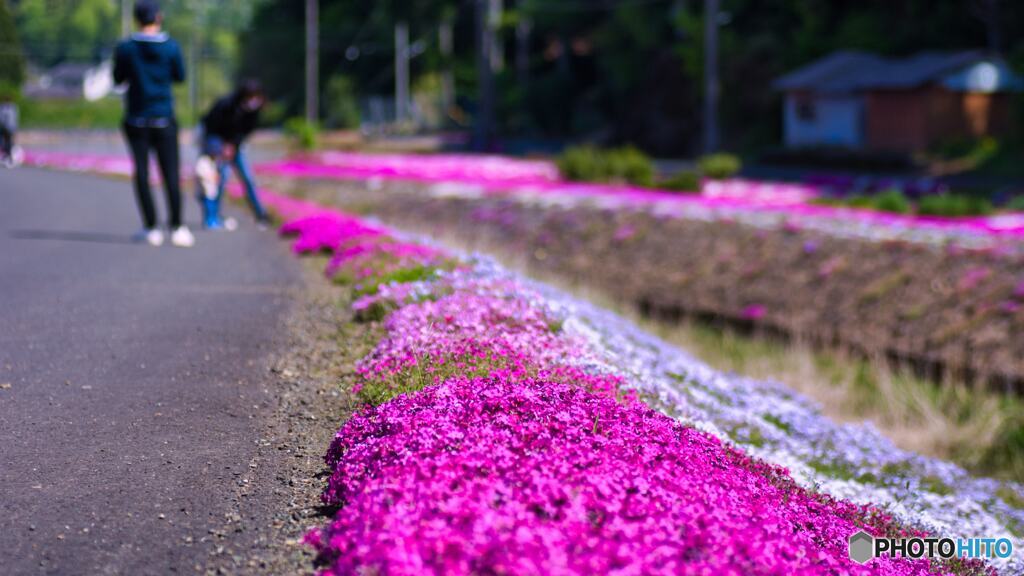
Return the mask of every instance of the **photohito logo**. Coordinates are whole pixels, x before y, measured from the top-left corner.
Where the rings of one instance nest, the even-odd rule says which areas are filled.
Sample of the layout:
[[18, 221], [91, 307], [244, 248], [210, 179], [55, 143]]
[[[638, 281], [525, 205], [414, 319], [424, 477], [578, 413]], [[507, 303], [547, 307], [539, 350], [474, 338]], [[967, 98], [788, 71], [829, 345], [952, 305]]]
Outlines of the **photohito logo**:
[[923, 558], [936, 559], [969, 558], [1007, 558], [1013, 554], [1013, 542], [1006, 538], [961, 538], [957, 539], [928, 537], [898, 538], [876, 538], [862, 530], [850, 536], [848, 542], [850, 559], [862, 565], [874, 558], [884, 556], [917, 559]]

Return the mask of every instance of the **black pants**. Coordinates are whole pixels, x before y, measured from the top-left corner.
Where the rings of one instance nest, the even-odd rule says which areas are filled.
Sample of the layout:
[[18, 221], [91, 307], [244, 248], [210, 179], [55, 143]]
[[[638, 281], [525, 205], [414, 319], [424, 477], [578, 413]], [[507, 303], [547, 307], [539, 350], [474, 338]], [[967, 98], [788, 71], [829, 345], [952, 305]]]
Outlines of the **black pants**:
[[0, 158], [6, 159], [11, 157], [13, 152], [14, 138], [14, 133], [6, 126], [0, 123]]
[[150, 188], [149, 167], [150, 150], [155, 151], [163, 180], [169, 212], [169, 224], [172, 229], [182, 226], [178, 134], [177, 124], [172, 120], [162, 122], [136, 123], [125, 123], [123, 127], [134, 164], [134, 183], [136, 196], [145, 227], [153, 229], [156, 225], [156, 213]]

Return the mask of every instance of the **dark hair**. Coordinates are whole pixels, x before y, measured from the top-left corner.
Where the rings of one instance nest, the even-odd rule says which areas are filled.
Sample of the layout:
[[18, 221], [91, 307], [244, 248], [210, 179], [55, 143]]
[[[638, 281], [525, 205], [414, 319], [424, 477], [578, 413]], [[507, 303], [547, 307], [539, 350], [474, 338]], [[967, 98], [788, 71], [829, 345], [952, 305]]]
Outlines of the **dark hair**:
[[155, 0], [136, 0], [134, 7], [134, 17], [137, 23], [141, 26], [146, 26], [157, 22], [158, 18], [161, 13], [161, 9], [159, 3]]
[[260, 81], [254, 78], [248, 78], [241, 81], [239, 84], [236, 92], [239, 98], [243, 99], [253, 97], [265, 97], [263, 87]]

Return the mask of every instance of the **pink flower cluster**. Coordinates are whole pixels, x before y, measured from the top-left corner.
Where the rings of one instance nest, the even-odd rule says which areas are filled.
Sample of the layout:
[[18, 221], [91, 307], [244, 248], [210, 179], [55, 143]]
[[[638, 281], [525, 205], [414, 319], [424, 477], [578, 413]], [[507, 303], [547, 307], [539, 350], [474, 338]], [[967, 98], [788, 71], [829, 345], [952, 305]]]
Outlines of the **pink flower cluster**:
[[526, 300], [513, 297], [507, 298], [458, 291], [434, 301], [430, 300], [405, 305], [390, 314], [385, 321], [387, 335], [359, 366], [360, 373], [367, 379], [380, 378], [412, 365], [441, 363], [451, 358], [467, 359], [500, 358], [521, 367], [531, 366], [545, 367], [577, 357], [584, 352], [575, 341], [552, 333], [551, 322], [544, 313], [531, 306]]
[[[357, 301], [356, 308], [386, 300], [394, 307], [383, 323], [386, 335], [358, 367], [366, 385], [387, 386], [412, 368], [439, 376], [388, 395], [377, 406], [367, 406], [340, 429], [325, 459], [332, 473], [323, 501], [340, 508], [334, 522], [307, 535], [324, 564], [323, 574], [857, 574], [927, 574], [928, 562], [882, 559], [860, 567], [847, 559], [846, 538], [861, 528], [877, 534], [900, 532], [887, 515], [799, 488], [783, 469], [754, 460], [710, 435], [685, 426], [620, 393], [621, 377], [604, 372], [584, 342], [567, 335], [532, 294], [511, 282], [465, 272], [404, 286], [393, 284]], [[334, 246], [341, 255], [352, 248], [336, 241], [349, 233], [324, 227], [361, 229], [352, 218], [313, 218], [289, 227], [305, 245]], [[430, 259], [432, 251], [412, 255]]]
[[485, 378], [454, 378], [413, 395], [403, 395], [354, 417], [340, 431], [326, 458], [333, 472], [324, 500], [343, 507], [332, 524], [308, 537], [329, 566], [324, 574], [828, 574], [927, 574], [926, 562], [879, 560], [862, 567], [848, 561], [845, 539], [862, 527], [877, 532], [885, 530], [885, 518], [858, 507], [798, 489], [782, 469], [754, 461], [711, 436], [684, 426], [639, 403], [623, 404], [574, 386], [499, 371]]
[[347, 241], [358, 238], [376, 236], [383, 233], [381, 228], [368, 225], [358, 218], [335, 212], [326, 211], [294, 220], [283, 225], [280, 230], [281, 235], [294, 235], [299, 237], [293, 245], [293, 252], [298, 253], [304, 253], [322, 251], [333, 252], [340, 247]]
[[434, 248], [417, 244], [398, 241], [389, 237], [377, 235], [373, 236], [361, 236], [347, 242], [343, 242], [336, 250], [328, 265], [327, 274], [332, 277], [342, 270], [349, 270], [359, 280], [377, 274], [388, 273], [401, 268], [431, 265], [444, 259], [444, 255]]

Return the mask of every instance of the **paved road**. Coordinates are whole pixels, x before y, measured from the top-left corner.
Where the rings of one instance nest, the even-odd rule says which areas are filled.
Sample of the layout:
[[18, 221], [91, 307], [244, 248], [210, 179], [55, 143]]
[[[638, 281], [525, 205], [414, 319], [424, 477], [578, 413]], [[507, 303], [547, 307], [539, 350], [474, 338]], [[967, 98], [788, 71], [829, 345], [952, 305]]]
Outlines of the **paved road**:
[[[279, 340], [278, 330], [289, 300], [286, 290], [298, 281], [300, 268], [271, 232], [254, 230], [246, 214], [238, 214], [243, 229], [234, 233], [197, 233], [197, 248], [149, 247], [128, 242], [139, 221], [128, 183], [94, 177], [23, 169], [0, 172], [0, 519], [0, 574], [105, 574], [193, 572], [208, 552], [200, 541], [232, 511], [230, 496], [253, 454], [262, 418], [268, 410], [267, 363]], [[194, 225], [199, 211], [190, 201], [186, 218]]]

